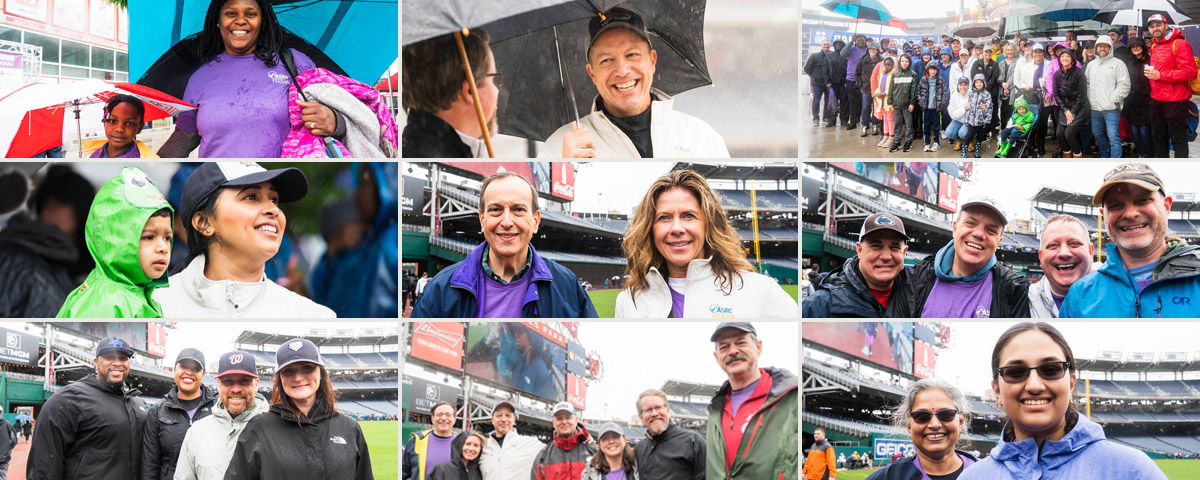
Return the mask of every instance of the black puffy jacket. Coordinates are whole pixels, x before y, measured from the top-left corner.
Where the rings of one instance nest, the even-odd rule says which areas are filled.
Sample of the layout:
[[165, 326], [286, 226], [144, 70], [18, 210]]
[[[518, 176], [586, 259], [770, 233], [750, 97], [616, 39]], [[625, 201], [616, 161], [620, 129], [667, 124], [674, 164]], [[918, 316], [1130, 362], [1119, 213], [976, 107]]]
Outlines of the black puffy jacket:
[[368, 448], [358, 422], [347, 416], [336, 413], [318, 397], [307, 417], [298, 417], [282, 406], [274, 406], [265, 414], [258, 415], [249, 422], [238, 439], [236, 447], [225, 476], [225, 480], [287, 480], [302, 479], [373, 480]]
[[92, 374], [62, 388], [46, 401], [36, 419], [37, 424], [27, 461], [26, 478], [30, 480], [63, 480], [76, 479], [99, 480], [127, 480], [139, 478], [140, 457], [142, 449], [141, 433], [148, 410], [144, 402], [136, 398], [141, 392], [123, 384], [111, 385], [101, 382], [97, 376]]
[[179, 402], [177, 388], [173, 387], [159, 404], [150, 409], [143, 430], [141, 480], [169, 480], [173, 479], [182, 444], [186, 434], [192, 423], [210, 415], [213, 406], [218, 398], [217, 392], [202, 384], [201, 391], [202, 402], [193, 416], [189, 418], [187, 411]]
[[634, 446], [637, 468], [640, 480], [705, 480], [705, 475], [707, 446], [705, 436], [672, 424], [657, 436], [649, 434]]
[[803, 318], [827, 318], [846, 317], [869, 318], [910, 318], [909, 302], [912, 295], [908, 279], [909, 272], [902, 267], [894, 280], [886, 308], [874, 297], [858, 269], [859, 257], [854, 256], [830, 272], [816, 287], [816, 291], [802, 302]]
[[1138, 37], [1130, 41], [1130, 46], [1141, 45], [1143, 52], [1141, 59], [1135, 59], [1131, 55], [1127, 61], [1127, 68], [1130, 78], [1130, 93], [1125, 97], [1122, 113], [1131, 124], [1144, 126], [1150, 124], [1150, 82], [1144, 73], [1145, 66], [1150, 63], [1150, 58], [1144, 41]]
[[1054, 88], [1053, 99], [1059, 107], [1056, 111], [1056, 122], [1060, 122], [1064, 125], [1068, 123], [1065, 116], [1066, 111], [1070, 111], [1076, 119], [1075, 125], [1090, 124], [1090, 114], [1091, 110], [1087, 95], [1087, 81], [1083, 69], [1077, 65], [1067, 70], [1061, 70], [1054, 73]]
[[[1006, 263], [997, 261], [990, 272], [993, 277], [990, 318], [1030, 318], [1030, 304], [1028, 296], [1029, 280], [1023, 275], [1017, 272]], [[909, 304], [912, 317], [919, 317], [937, 279], [934, 267], [936, 255], [931, 254], [915, 266], [909, 277], [909, 282], [912, 293]]]
[[0, 464], [9, 462], [11, 458], [11, 453], [17, 442], [18, 436], [16, 428], [4, 418], [0, 416]]
[[[434, 467], [429, 476], [430, 480], [482, 480], [482, 474], [479, 465], [479, 457], [470, 461], [464, 466], [460, 459], [444, 462]], [[458, 437], [465, 437], [469, 435], [461, 435]], [[461, 447], [457, 450], [461, 453]]]
[[13, 318], [52, 318], [56, 316], [67, 296], [77, 285], [69, 276], [68, 269], [76, 260], [79, 251], [68, 242], [66, 235], [57, 227], [20, 216], [14, 218], [0, 234], [0, 317]]

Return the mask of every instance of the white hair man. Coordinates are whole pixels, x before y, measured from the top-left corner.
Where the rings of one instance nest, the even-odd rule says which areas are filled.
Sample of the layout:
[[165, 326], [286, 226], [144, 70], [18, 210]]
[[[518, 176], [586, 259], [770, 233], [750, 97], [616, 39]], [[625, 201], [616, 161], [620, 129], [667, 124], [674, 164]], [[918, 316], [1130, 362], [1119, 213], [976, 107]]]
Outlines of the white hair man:
[[480, 470], [483, 480], [528, 480], [534, 461], [544, 446], [537, 438], [519, 435], [515, 427], [517, 419], [516, 409], [512, 403], [502, 400], [493, 407], [491, 418], [494, 431], [487, 438], [487, 442], [480, 457]]

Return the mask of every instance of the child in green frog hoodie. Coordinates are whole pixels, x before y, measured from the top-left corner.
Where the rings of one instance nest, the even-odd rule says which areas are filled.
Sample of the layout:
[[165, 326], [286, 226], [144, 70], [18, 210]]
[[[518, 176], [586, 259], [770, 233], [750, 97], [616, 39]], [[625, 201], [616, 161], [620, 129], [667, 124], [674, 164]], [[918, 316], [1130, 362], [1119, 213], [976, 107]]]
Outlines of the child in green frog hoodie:
[[1009, 127], [1001, 131], [1001, 142], [994, 156], [997, 157], [1006, 157], [1014, 140], [1026, 136], [1028, 132], [1035, 120], [1035, 114], [1029, 109], [1027, 101], [1022, 97], [1018, 97], [1014, 104], [1014, 112], [1011, 118]]
[[85, 228], [86, 245], [96, 264], [83, 283], [68, 296], [58, 314], [58, 318], [162, 318], [161, 307], [151, 297], [153, 290], [167, 285], [166, 269], [169, 264], [172, 238], [172, 209], [163, 195], [139, 167], [123, 167], [120, 174], [106, 182], [97, 194], [90, 208]]

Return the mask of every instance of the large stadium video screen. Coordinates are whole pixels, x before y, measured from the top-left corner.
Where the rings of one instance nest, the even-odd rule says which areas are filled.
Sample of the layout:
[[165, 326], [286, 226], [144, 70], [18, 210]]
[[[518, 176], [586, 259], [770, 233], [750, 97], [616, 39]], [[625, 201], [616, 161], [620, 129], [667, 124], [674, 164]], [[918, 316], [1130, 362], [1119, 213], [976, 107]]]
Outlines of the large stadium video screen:
[[871, 362], [881, 366], [908, 374], [913, 374], [913, 360], [914, 326], [912, 322], [828, 322], [826, 323], [804, 323], [802, 330], [804, 339]]
[[443, 162], [447, 165], [469, 171], [486, 177], [499, 172], [510, 171], [518, 174], [529, 180], [540, 194], [551, 195], [552, 189], [551, 162]]
[[938, 202], [939, 174], [939, 162], [829, 162], [832, 166], [857, 175], [869, 181], [942, 209]]
[[469, 323], [464, 361], [466, 374], [488, 382], [508, 387], [555, 402], [564, 400], [566, 390], [566, 348], [521, 323], [475, 323]]

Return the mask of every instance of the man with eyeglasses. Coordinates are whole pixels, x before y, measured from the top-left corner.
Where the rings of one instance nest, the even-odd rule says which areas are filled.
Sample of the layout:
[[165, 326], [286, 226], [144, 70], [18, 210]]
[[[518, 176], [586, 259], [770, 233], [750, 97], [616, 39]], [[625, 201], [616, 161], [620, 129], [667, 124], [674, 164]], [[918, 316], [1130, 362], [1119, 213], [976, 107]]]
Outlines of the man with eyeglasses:
[[249, 421], [270, 409], [269, 401], [257, 391], [259, 385], [255, 357], [250, 353], [242, 351], [233, 351], [221, 355], [217, 375], [219, 400], [211, 415], [196, 421], [187, 431], [180, 449], [173, 477], [168, 477], [180, 480], [220, 480], [224, 478], [228, 466], [234, 454], [237, 442]]
[[773, 367], [760, 368], [757, 361], [764, 347], [754, 327], [747, 322], [721, 322], [709, 338], [714, 345], [714, 358], [728, 378], [715, 394], [708, 408], [707, 433], [706, 478], [731, 480], [796, 479], [798, 470], [799, 407], [797, 377], [784, 369]]
[[665, 393], [656, 389], [648, 389], [640, 394], [636, 402], [639, 417], [647, 432], [645, 439], [637, 443], [634, 448], [640, 480], [705, 480], [706, 444], [704, 436], [696, 432], [673, 425], [670, 420], [670, 406]]
[[47, 400], [37, 418], [38, 424], [27, 460], [26, 478], [30, 480], [45, 480], [70, 478], [108, 480], [127, 480], [139, 478], [143, 426], [148, 410], [144, 402], [136, 397], [142, 392], [125, 385], [134, 351], [120, 338], [112, 337], [98, 342], [94, 362], [96, 374], [86, 376], [60, 389]]
[[458, 436], [454, 433], [453, 428], [456, 420], [454, 404], [446, 402], [437, 402], [430, 411], [433, 419], [433, 428], [412, 435], [404, 446], [404, 455], [402, 463], [402, 479], [425, 480], [437, 465], [450, 461], [459, 457], [461, 450], [461, 441], [456, 441]]
[[806, 480], [836, 480], [836, 469], [835, 450], [826, 438], [824, 428], [815, 428], [814, 433], [814, 442], [808, 450], [803, 471]]
[[672, 97], [652, 87], [658, 57], [642, 17], [633, 11], [617, 7], [593, 17], [588, 26], [590, 37], [588, 45], [586, 71], [600, 94], [588, 105], [589, 114], [560, 128], [546, 140], [539, 152], [539, 158], [598, 158], [602, 157], [645, 158], [660, 157], [729, 158], [724, 139], [704, 121], [674, 110]]
[[1105, 175], [1103, 183], [1094, 196], [1093, 204], [1102, 207], [1105, 230], [1111, 240], [1106, 249], [1107, 260], [1103, 267], [1074, 283], [1067, 294], [1059, 313], [1061, 318], [1195, 317], [1200, 308], [1200, 257], [1200, 246], [1189, 245], [1179, 237], [1168, 237], [1168, 217], [1173, 201], [1167, 194], [1162, 179], [1149, 165], [1142, 163], [1127, 163], [1115, 167]]
[[[408, 45], [403, 52], [402, 104], [407, 112], [407, 123], [402, 134], [402, 155], [408, 158], [488, 158], [488, 153], [470, 85], [463, 68], [454, 35], [448, 34]], [[490, 135], [495, 135], [497, 104], [504, 75], [497, 71], [491, 49], [488, 45], [489, 37], [484, 28], [474, 28], [463, 39], [463, 46], [472, 69], [481, 108]]]

